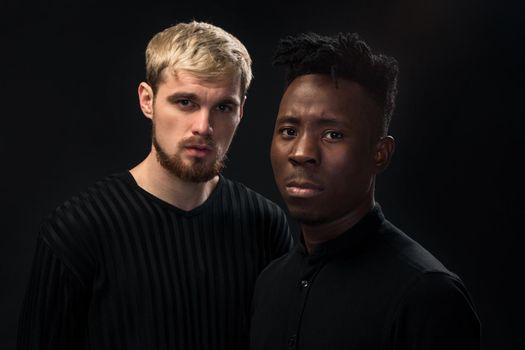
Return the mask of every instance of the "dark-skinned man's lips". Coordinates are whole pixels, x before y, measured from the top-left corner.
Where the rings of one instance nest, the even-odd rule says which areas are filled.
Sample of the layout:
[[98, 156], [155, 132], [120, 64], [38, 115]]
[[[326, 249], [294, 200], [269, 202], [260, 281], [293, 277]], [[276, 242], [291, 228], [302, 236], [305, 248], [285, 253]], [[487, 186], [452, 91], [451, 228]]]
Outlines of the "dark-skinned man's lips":
[[310, 198], [319, 195], [324, 189], [322, 186], [314, 182], [302, 179], [295, 179], [297, 180], [292, 180], [286, 183], [285, 188], [286, 191], [289, 196], [293, 197], [306, 198]]

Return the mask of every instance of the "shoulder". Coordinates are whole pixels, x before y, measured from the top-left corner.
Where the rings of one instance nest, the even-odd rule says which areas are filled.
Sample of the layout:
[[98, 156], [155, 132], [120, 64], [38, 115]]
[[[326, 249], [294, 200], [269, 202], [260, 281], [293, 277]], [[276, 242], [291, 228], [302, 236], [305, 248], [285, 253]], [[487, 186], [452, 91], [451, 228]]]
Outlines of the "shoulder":
[[114, 202], [119, 200], [117, 192], [126, 185], [122, 174], [113, 174], [97, 182], [83, 191], [73, 196], [58, 206], [45, 218], [41, 224], [39, 235], [43, 242], [65, 263], [72, 266], [76, 265], [83, 266], [93, 265], [96, 259], [97, 235], [103, 226], [107, 226], [107, 208], [112, 206]]
[[361, 255], [361, 260], [365, 265], [369, 277], [374, 279], [390, 291], [389, 295], [392, 302], [396, 303], [404, 298], [414, 288], [423, 289], [430, 283], [442, 283], [443, 287], [462, 286], [460, 278], [446, 267], [442, 262], [420, 244], [385, 219], [379, 227], [377, 232], [373, 234], [366, 248]]
[[125, 182], [122, 174], [113, 174], [97, 182], [83, 191], [73, 196], [58, 206], [47, 216], [42, 225], [44, 229], [54, 230], [57, 235], [61, 233], [72, 233], [80, 231], [89, 231], [101, 220], [100, 216], [105, 206], [111, 205], [111, 202], [118, 200], [115, 195], [119, 187], [125, 186]]
[[422, 273], [414, 279], [407, 289], [405, 295], [406, 305], [415, 304], [425, 304], [428, 302], [438, 307], [466, 302], [473, 308], [469, 294], [462, 280], [456, 275], [451, 273], [430, 271]]
[[[436, 348], [463, 349], [479, 348], [480, 332], [480, 322], [473, 302], [463, 282], [455, 275], [439, 272], [427, 272], [421, 274], [409, 285], [403, 298], [400, 302], [395, 315], [393, 333], [397, 339], [396, 343], [428, 342], [429, 344], [417, 347], [432, 349]], [[445, 338], [437, 340], [443, 344], [435, 344], [436, 338], [431, 335], [443, 334]]]
[[[385, 221], [382, 234], [380, 251], [386, 258], [387, 274], [392, 275], [391, 286], [397, 286], [396, 299], [395, 315], [394, 321], [398, 331], [406, 335], [423, 330], [425, 327], [442, 330], [451, 334], [455, 332], [469, 334], [469, 339], [475, 342], [479, 332], [479, 320], [469, 292], [460, 277], [447, 268], [432, 254], [417, 242], [389, 222]], [[419, 348], [427, 348], [423, 346]]]
[[421, 245], [387, 220], [385, 220], [381, 226], [380, 233], [377, 237], [379, 242], [378, 247], [378, 252], [385, 258], [387, 263], [394, 268], [399, 268], [408, 274], [415, 275], [419, 275], [423, 273], [430, 273], [437, 272], [454, 276], [456, 275], [448, 270], [441, 261], [437, 259], [434, 255]]
[[293, 240], [289, 229], [287, 217], [282, 208], [274, 202], [252, 189], [241, 183], [227, 179], [223, 177], [222, 195], [223, 201], [227, 197], [231, 198], [233, 210], [238, 212], [241, 218], [246, 219], [258, 234], [258, 237], [265, 243], [264, 246], [269, 247], [271, 251], [271, 259], [275, 258], [289, 251], [293, 244]]
[[284, 219], [285, 218], [285, 214], [281, 207], [271, 200], [242, 183], [222, 177], [223, 183], [223, 190], [231, 196], [236, 201], [241, 205], [245, 206], [248, 210], [271, 215], [278, 216]]

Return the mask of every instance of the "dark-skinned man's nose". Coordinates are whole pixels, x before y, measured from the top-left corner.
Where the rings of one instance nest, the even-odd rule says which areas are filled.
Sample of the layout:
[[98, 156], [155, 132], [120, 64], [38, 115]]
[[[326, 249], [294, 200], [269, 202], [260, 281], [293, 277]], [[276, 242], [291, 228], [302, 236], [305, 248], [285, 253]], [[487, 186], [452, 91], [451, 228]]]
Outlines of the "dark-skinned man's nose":
[[319, 162], [319, 153], [318, 144], [317, 140], [313, 137], [304, 134], [294, 139], [295, 143], [289, 155], [289, 161], [294, 165], [317, 165]]

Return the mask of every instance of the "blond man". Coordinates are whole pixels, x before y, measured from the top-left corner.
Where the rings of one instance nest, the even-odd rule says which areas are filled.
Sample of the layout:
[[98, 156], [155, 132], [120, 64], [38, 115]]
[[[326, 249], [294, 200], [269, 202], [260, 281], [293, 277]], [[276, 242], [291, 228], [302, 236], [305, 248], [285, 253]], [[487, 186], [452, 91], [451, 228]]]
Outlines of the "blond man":
[[152, 145], [149, 155], [131, 170], [111, 175], [58, 207], [44, 222], [38, 236], [36, 253], [19, 324], [18, 349], [246, 349], [252, 288], [259, 272], [272, 260], [288, 251], [291, 241], [285, 216], [277, 205], [241, 184], [226, 178], [220, 174], [227, 151], [243, 114], [243, 109], [252, 76], [250, 56], [242, 43], [224, 30], [211, 24], [196, 21], [174, 25], [155, 35], [146, 48], [146, 80], [137, 87], [142, 113], [152, 121]]

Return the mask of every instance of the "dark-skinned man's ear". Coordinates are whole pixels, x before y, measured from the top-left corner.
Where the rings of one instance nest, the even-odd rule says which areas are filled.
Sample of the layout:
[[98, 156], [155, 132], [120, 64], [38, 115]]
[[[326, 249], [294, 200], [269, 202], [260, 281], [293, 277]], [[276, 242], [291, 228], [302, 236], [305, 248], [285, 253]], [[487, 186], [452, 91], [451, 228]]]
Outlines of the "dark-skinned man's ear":
[[395, 150], [395, 139], [391, 136], [384, 136], [376, 143], [376, 147], [374, 157], [375, 165], [377, 170], [376, 173], [379, 173], [385, 170], [389, 165]]

